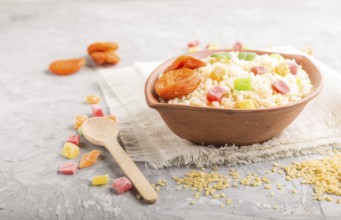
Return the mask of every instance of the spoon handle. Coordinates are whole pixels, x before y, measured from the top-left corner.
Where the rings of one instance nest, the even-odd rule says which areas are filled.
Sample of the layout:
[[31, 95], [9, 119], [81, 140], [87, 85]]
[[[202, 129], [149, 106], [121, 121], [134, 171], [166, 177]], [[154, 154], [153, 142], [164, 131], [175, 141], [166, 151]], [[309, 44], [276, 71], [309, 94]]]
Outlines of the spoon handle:
[[158, 197], [157, 192], [154, 190], [149, 182], [143, 174], [132, 160], [126, 153], [117, 141], [116, 139], [108, 143], [107, 143], [105, 147], [106, 147], [113, 157], [117, 163], [123, 171], [131, 181], [137, 190], [146, 201], [150, 203], [155, 203]]

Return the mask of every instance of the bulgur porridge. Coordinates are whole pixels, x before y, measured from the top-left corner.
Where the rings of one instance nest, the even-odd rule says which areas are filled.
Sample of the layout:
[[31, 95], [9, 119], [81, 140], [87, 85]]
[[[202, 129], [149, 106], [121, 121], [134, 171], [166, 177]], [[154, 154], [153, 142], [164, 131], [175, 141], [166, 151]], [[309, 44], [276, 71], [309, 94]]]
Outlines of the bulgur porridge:
[[[171, 72], [173, 77], [179, 77], [176, 72], [180, 70], [182, 75], [185, 71], [192, 71], [193, 76], [187, 76], [187, 82], [176, 79], [184, 85], [177, 87], [170, 96], [162, 96], [155, 86], [156, 91], [159, 95], [161, 102], [166, 102], [170, 104], [181, 104], [193, 106], [235, 109], [258, 109], [285, 105], [298, 101], [306, 96], [310, 93], [313, 86], [307, 73], [302, 68], [302, 66], [297, 64], [295, 60], [287, 59], [278, 54], [272, 54], [258, 55], [252, 52], [224, 52], [213, 54], [206, 58], [200, 60], [189, 56], [182, 56], [183, 61], [186, 57], [200, 63], [193, 66], [193, 62], [184, 61], [180, 66], [179, 62], [168, 71]], [[193, 84], [191, 88], [184, 87], [185, 83]], [[167, 73], [167, 69], [164, 74], [160, 76], [159, 80]], [[185, 91], [181, 93], [181, 88]], [[162, 86], [165, 86], [164, 81]]]

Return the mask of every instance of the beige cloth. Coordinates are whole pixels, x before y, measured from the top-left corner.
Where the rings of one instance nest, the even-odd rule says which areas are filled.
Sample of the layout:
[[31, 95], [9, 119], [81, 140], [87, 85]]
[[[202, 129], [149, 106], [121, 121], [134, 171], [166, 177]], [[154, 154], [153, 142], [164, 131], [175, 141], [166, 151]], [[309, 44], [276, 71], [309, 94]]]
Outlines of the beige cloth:
[[[170, 131], [157, 112], [146, 105], [144, 94], [144, 84], [147, 77], [160, 62], [142, 63], [137, 63], [132, 67], [105, 69], [100, 72], [102, 78], [100, 84], [104, 96], [111, 113], [117, 116], [120, 129], [120, 138], [128, 154], [136, 161], [146, 161], [148, 165], [154, 168], [188, 165], [193, 164], [199, 167], [220, 164], [225, 164], [231, 166], [238, 164], [244, 164], [281, 158], [317, 153], [328, 147], [336, 147], [341, 146], [341, 75], [316, 59], [309, 56], [321, 71], [325, 79], [325, 85], [320, 95], [309, 103], [298, 118], [278, 136], [265, 143], [241, 147], [231, 146], [224, 146], [219, 148], [198, 146], [180, 138]], [[301, 52], [293, 48], [287, 47], [272, 48], [271, 51], [301, 54]]]

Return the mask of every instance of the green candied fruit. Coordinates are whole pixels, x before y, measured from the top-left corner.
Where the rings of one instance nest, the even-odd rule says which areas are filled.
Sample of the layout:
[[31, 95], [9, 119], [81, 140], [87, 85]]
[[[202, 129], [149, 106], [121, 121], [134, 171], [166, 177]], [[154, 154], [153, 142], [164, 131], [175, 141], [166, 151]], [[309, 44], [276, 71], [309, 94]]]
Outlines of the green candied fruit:
[[82, 130], [80, 126], [77, 131], [79, 136], [83, 136]]
[[220, 53], [216, 53], [209, 56], [213, 58], [214, 58], [218, 61], [227, 61], [231, 59], [232, 57], [233, 56], [229, 53], [225, 53], [224, 52]]
[[251, 78], [238, 78], [234, 80], [234, 89], [239, 90], [237, 91], [247, 90], [251, 90], [252, 87]]
[[247, 54], [247, 52], [239, 52], [238, 57], [239, 60], [246, 60]]
[[239, 60], [251, 61], [255, 59], [257, 55], [256, 53], [252, 52], [239, 52], [238, 56]]

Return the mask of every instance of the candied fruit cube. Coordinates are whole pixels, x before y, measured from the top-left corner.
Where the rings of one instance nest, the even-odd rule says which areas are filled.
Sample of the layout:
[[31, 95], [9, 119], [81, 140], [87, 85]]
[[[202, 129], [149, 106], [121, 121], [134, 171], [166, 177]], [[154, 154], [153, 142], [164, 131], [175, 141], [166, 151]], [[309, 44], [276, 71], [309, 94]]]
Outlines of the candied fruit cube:
[[90, 95], [88, 96], [87, 96], [85, 101], [89, 104], [95, 104], [99, 103], [100, 99], [100, 97], [95, 95]]
[[187, 50], [188, 53], [193, 53], [198, 51], [199, 49], [199, 48], [195, 46], [193, 47], [189, 47]]
[[80, 128], [84, 121], [88, 119], [88, 116], [86, 115], [76, 115], [75, 118], [74, 128], [78, 129], [79, 128]]
[[109, 180], [109, 176], [107, 175], [100, 175], [98, 176], [94, 176], [92, 180], [92, 185], [105, 185], [107, 184]]
[[257, 55], [256, 53], [252, 52], [239, 52], [238, 57], [239, 60], [251, 61], [255, 59]]
[[252, 83], [250, 78], [238, 78], [234, 80], [234, 89], [241, 91], [242, 90], [251, 90], [252, 86]]
[[219, 66], [215, 66], [210, 74], [210, 76], [209, 76], [212, 80], [216, 80], [218, 82], [222, 81], [224, 77], [225, 73], [225, 69], [223, 67]]
[[255, 106], [252, 100], [250, 99], [244, 99], [246, 100], [242, 100], [238, 102], [238, 107], [241, 109], [255, 109]]
[[96, 163], [98, 157], [101, 153], [101, 151], [97, 150], [92, 150], [92, 151], [87, 153], [83, 155], [79, 164], [79, 168], [85, 168], [90, 166]]
[[266, 71], [264, 67], [262, 66], [254, 66], [250, 68], [250, 71], [254, 73], [255, 75], [260, 74], [264, 74]]
[[290, 73], [290, 70], [287, 64], [285, 63], [281, 63], [279, 64], [274, 68], [274, 72], [282, 76], [285, 76]]
[[69, 142], [76, 145], [79, 145], [80, 140], [80, 136], [78, 135], [72, 135], [65, 141], [68, 142]]
[[131, 189], [132, 188], [132, 184], [128, 178], [126, 177], [122, 177], [118, 178], [114, 180], [113, 180], [112, 184], [112, 188], [118, 192], [116, 193], [119, 193], [120, 194], [125, 192]]
[[80, 152], [78, 146], [72, 143], [68, 142], [66, 142], [63, 147], [61, 154], [63, 156], [69, 159], [72, 159], [78, 156]]
[[215, 53], [209, 56], [212, 58], [215, 58], [215, 60], [221, 62], [221, 61], [225, 61], [225, 62], [230, 60], [232, 57], [231, 53], [221, 52], [223, 53]]
[[61, 164], [59, 168], [59, 173], [68, 175], [72, 175], [75, 174], [78, 169], [78, 167], [77, 163], [71, 162], [66, 162], [62, 164]]
[[290, 73], [294, 75], [296, 75], [298, 70], [298, 65], [297, 64], [292, 62], [288, 62], [287, 64], [290, 70]]
[[276, 80], [278, 81], [274, 81], [271, 85], [273, 90], [277, 92], [277, 93], [284, 94], [288, 93], [290, 90], [290, 88], [284, 81], [280, 80]]
[[221, 99], [224, 94], [225, 94], [226, 90], [223, 88], [219, 86], [215, 86], [208, 92], [207, 97], [207, 99], [210, 103], [211, 102], [215, 101], [220, 102]]
[[200, 46], [198, 45], [200, 44], [198, 40], [194, 40], [196, 41], [189, 42], [187, 45], [189, 48], [194, 47]]
[[92, 105], [92, 111], [93, 117], [102, 117], [104, 116], [103, 109], [99, 107], [96, 105]]
[[232, 47], [233, 49], [234, 50], [238, 50], [236, 51], [243, 49], [243, 44], [240, 42], [238, 41], [234, 43]]
[[220, 48], [218, 44], [212, 43], [211, 43], [207, 45], [206, 48], [208, 50], [216, 50]]

